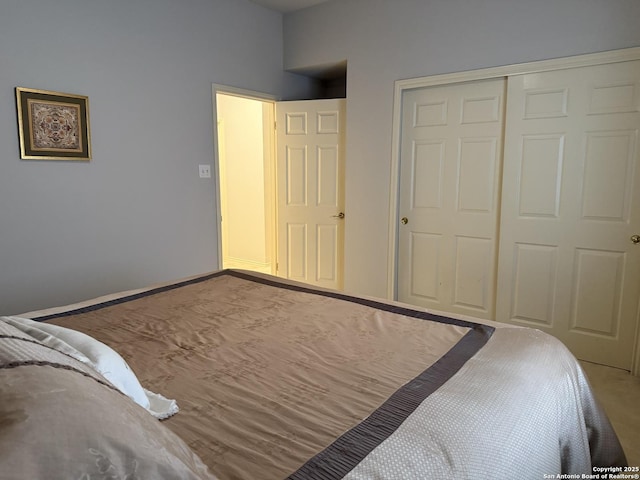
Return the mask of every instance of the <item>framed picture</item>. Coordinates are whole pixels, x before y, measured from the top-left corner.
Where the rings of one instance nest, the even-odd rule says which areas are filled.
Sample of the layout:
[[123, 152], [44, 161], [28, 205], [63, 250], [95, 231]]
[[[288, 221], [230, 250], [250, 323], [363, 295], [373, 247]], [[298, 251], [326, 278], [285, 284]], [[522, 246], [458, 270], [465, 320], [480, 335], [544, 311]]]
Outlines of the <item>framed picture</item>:
[[21, 159], [44, 160], [68, 160], [89, 161], [91, 156], [88, 97], [57, 92], [17, 87], [16, 91], [18, 120], [21, 155]]

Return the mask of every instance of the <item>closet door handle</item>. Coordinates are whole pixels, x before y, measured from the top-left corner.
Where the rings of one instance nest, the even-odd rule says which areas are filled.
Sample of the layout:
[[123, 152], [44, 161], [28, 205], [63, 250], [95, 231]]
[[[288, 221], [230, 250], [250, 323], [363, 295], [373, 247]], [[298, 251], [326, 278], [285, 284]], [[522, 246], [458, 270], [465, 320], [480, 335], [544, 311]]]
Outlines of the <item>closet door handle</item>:
[[639, 244], [640, 242], [640, 235], [632, 235], [630, 238], [631, 242], [634, 244]]

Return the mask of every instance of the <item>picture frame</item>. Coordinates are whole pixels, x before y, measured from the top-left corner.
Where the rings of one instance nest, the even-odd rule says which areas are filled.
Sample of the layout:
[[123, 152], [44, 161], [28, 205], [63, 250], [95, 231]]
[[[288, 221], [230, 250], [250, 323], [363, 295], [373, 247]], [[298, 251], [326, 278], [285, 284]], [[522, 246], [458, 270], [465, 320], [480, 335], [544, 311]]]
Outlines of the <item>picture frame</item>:
[[91, 150], [89, 116], [89, 102], [87, 96], [20, 87], [16, 87], [16, 96], [21, 158], [29, 160], [48, 160], [89, 161], [91, 157]]

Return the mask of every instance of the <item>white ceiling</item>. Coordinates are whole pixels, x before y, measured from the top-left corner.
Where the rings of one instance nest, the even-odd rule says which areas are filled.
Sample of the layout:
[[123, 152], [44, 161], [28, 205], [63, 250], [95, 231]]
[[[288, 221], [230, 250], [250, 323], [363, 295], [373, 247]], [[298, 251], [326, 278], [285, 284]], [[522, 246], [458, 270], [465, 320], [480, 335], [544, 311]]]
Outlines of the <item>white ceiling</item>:
[[251, 0], [251, 1], [264, 7], [284, 13], [287, 13], [313, 6], [327, 1], [329, 0]]

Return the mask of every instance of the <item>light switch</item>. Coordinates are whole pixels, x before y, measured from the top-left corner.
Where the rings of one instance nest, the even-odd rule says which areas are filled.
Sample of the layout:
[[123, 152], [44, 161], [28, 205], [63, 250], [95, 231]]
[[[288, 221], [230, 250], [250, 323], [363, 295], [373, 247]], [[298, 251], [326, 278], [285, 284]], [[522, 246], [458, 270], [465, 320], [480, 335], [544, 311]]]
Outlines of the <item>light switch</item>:
[[202, 178], [211, 178], [211, 166], [208, 164], [200, 164], [199, 167], [199, 177]]

